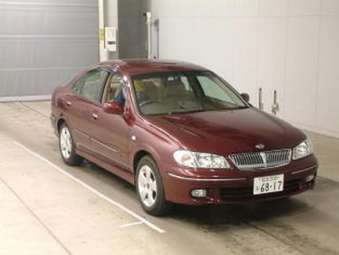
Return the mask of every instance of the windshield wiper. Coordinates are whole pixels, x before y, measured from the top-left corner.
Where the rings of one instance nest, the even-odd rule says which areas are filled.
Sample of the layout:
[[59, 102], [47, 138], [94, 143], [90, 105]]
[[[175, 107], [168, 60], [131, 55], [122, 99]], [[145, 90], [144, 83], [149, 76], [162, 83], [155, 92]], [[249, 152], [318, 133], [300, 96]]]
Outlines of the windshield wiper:
[[188, 113], [203, 112], [207, 110], [203, 109], [198, 109], [196, 110], [182, 111], [176, 111], [168, 112], [168, 115], [177, 114], [184, 114]]
[[248, 106], [244, 105], [246, 106], [239, 106], [234, 108], [230, 108], [230, 110], [244, 109], [246, 109], [250, 107]]

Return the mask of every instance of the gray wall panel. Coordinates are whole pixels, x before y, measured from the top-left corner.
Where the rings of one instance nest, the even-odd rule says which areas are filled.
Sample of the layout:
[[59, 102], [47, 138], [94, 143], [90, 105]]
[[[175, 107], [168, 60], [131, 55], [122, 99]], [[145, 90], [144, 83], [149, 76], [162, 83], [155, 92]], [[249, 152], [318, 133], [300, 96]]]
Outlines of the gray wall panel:
[[0, 48], [1, 52], [0, 59], [0, 70], [4, 69], [25, 68], [41, 68], [60, 67], [64, 66], [67, 67], [82, 66], [92, 64], [97, 58], [97, 37], [89, 38], [38, 38], [15, 38], [5, 39], [0, 37]]
[[98, 60], [98, 18], [97, 1], [91, 0], [70, 0], [66, 2], [61, 2], [56, 0], [40, 1], [0, 1], [0, 97], [8, 97], [44, 95], [51, 94], [55, 87], [69, 80], [76, 72], [85, 67], [95, 64]]
[[118, 6], [119, 42], [119, 58], [147, 58], [147, 27], [145, 23], [145, 18], [143, 15], [147, 10], [148, 0], [118, 0]]
[[[7, 97], [28, 96], [44, 95], [48, 95], [55, 86], [60, 85], [66, 81], [77, 72], [78, 72], [78, 68], [70, 69], [58, 69], [36, 69], [16, 71], [0, 71], [0, 84], [8, 84], [5, 86], [0, 86], [0, 95], [3, 95]], [[38, 90], [39, 94], [36, 93]]]

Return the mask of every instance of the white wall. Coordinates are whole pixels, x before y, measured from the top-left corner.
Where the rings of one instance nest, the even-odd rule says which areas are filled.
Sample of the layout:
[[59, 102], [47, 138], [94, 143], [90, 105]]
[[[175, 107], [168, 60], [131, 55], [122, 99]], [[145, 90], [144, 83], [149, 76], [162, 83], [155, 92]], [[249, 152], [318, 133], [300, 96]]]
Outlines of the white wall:
[[264, 105], [266, 111], [271, 111], [274, 88], [278, 91], [280, 109], [279, 116], [301, 127], [325, 134], [339, 136], [339, 104], [336, 99], [339, 95], [339, 0], [183, 0], [152, 0], [152, 9], [155, 19], [159, 19], [159, 40], [160, 58], [175, 59], [190, 61], [209, 67], [225, 78], [241, 92], [250, 92], [253, 104], [257, 105], [258, 88], [262, 87], [264, 91]]

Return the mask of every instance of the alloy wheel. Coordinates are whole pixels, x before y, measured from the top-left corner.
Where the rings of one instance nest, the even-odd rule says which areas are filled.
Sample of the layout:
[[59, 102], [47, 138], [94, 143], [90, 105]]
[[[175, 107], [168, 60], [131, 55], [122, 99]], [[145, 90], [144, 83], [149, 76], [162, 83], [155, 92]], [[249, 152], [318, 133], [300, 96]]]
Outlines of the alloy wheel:
[[140, 168], [138, 178], [138, 190], [141, 200], [144, 205], [148, 207], [152, 207], [155, 203], [157, 198], [158, 192], [157, 187], [157, 183], [155, 175], [152, 169], [147, 165], [145, 165]]
[[64, 126], [61, 131], [60, 136], [60, 147], [62, 155], [65, 159], [69, 159], [71, 157], [72, 149], [72, 138], [70, 132], [68, 128]]

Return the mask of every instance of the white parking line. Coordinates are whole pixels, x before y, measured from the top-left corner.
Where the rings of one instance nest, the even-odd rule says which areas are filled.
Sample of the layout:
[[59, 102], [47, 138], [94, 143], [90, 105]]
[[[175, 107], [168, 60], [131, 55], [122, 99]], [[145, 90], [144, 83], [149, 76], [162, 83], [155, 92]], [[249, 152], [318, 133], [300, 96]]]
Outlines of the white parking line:
[[134, 222], [125, 224], [119, 226], [119, 228], [125, 228], [137, 225], [143, 224], [143, 222], [139, 221], [138, 222]]
[[82, 186], [95, 194], [106, 201], [130, 215], [135, 218], [140, 222], [146, 225], [152, 229], [162, 234], [166, 232], [166, 231], [160, 228], [134, 212], [127, 208], [121, 204], [111, 199], [97, 190], [87, 184], [79, 179], [70, 174], [69, 173], [50, 161], [37, 153], [31, 150], [22, 144], [18, 142], [14, 141], [15, 142], [13, 143], [22, 148], [28, 152], [35, 157], [46, 163], [54, 168], [59, 172], [68, 177]]

